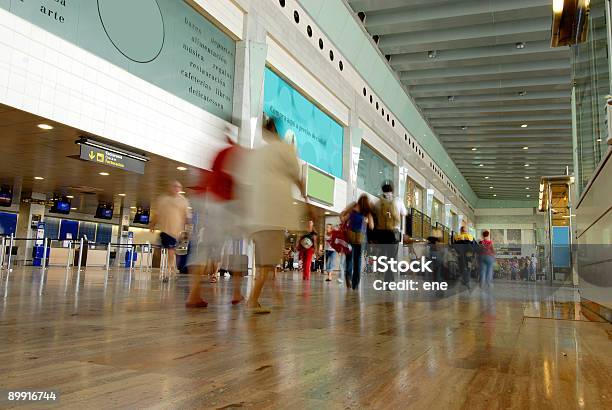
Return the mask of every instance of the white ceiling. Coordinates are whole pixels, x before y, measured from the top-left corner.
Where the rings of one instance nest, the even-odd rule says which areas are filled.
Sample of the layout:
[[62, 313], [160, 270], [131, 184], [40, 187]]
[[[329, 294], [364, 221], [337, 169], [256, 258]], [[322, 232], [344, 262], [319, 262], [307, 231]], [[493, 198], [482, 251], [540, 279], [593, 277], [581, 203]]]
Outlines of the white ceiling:
[[515, 199], [537, 198], [539, 176], [563, 174], [566, 166], [572, 166], [571, 136], [570, 75], [570, 56], [568, 48], [549, 48], [552, 0], [348, 0], [354, 11], [365, 13], [364, 27], [373, 36], [378, 36], [378, 46], [400, 78], [460, 170], [480, 198]]

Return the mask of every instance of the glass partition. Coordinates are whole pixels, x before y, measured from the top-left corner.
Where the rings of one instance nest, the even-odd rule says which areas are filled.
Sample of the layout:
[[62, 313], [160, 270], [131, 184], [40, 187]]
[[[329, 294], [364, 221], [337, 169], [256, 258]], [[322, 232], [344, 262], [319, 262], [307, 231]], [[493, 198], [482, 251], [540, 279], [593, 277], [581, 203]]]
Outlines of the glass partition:
[[607, 148], [606, 141], [608, 134], [605, 105], [607, 97], [610, 93], [610, 65], [608, 53], [609, 47], [609, 36], [605, 0], [592, 0], [588, 25], [587, 41], [571, 48], [572, 52], [572, 74], [574, 85], [574, 91], [573, 102], [575, 110], [576, 139], [575, 154], [577, 158], [575, 172], [578, 178], [577, 185], [579, 193], [586, 187]]

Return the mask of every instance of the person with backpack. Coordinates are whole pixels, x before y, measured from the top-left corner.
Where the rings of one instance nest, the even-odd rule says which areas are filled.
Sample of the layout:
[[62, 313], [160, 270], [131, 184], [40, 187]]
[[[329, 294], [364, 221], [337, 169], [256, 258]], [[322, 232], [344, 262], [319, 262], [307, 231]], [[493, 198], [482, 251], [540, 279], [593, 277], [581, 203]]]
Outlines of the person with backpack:
[[474, 256], [476, 247], [476, 244], [473, 236], [467, 232], [467, 226], [461, 226], [460, 230], [460, 234], [455, 237], [453, 243], [455, 249], [457, 253], [459, 269], [462, 276], [461, 280], [463, 285], [470, 289], [470, 271], [468, 268], [468, 264], [469, 258]]
[[495, 250], [492, 242], [489, 238], [490, 234], [488, 230], [482, 231], [482, 238], [479, 242], [480, 275], [480, 284], [481, 288], [489, 288], [493, 286], [492, 282], [494, 265], [495, 265]]
[[367, 194], [362, 194], [356, 202], [349, 205], [340, 215], [343, 230], [346, 236], [346, 240], [350, 246], [350, 254], [346, 254], [345, 261], [345, 281], [347, 289], [357, 290], [360, 282], [363, 255], [366, 239], [367, 229], [374, 229], [374, 223], [371, 211], [371, 206]]
[[[407, 212], [405, 207], [401, 199], [394, 197], [394, 190], [392, 181], [386, 179], [381, 186], [382, 193], [374, 207], [374, 225], [372, 242], [376, 244], [377, 256], [385, 256], [390, 259], [398, 259], [399, 244], [402, 240], [401, 227], [401, 218], [405, 216]], [[390, 282], [394, 280], [394, 273], [389, 268], [385, 274], [385, 281]]]
[[[212, 283], [216, 282], [216, 274], [221, 266], [224, 248], [229, 249], [228, 242], [243, 237], [244, 233], [240, 223], [244, 217], [244, 200], [243, 193], [244, 177], [242, 173], [242, 166], [248, 154], [248, 150], [236, 144], [226, 135], [227, 146], [220, 150], [215, 157], [211, 166], [211, 170], [203, 173], [198, 188], [199, 195], [194, 202], [194, 208], [198, 217], [195, 229], [194, 250], [188, 262], [191, 271], [195, 272], [190, 283], [190, 292], [186, 303], [186, 307], [206, 307], [207, 303], [201, 296], [200, 275], [208, 274]], [[225, 267], [233, 277], [233, 284], [234, 288], [232, 304], [239, 304], [244, 298], [240, 292], [242, 277], [247, 268], [246, 255], [239, 255], [232, 251], [227, 251]]]

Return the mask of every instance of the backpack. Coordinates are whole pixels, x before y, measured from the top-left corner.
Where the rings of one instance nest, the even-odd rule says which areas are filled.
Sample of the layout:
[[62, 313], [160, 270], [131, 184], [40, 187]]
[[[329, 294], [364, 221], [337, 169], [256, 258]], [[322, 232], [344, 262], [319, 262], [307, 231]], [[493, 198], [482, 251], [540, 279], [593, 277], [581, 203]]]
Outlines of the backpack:
[[400, 217], [398, 213], [397, 208], [393, 200], [390, 200], [386, 198], [380, 198], [379, 202], [376, 208], [376, 224], [375, 229], [380, 230], [391, 231], [396, 229], [397, 225], [401, 224], [400, 223]]
[[207, 191], [216, 195], [220, 199], [226, 201], [234, 199], [234, 180], [231, 174], [224, 171], [225, 163], [227, 159], [237, 148], [234, 144], [228, 147], [223, 149], [218, 153], [213, 162], [211, 172], [204, 176], [203, 188]]
[[330, 245], [336, 252], [346, 254], [351, 254], [352, 248], [347, 237], [347, 233], [348, 229], [345, 222], [339, 229], [335, 229], [331, 231]]

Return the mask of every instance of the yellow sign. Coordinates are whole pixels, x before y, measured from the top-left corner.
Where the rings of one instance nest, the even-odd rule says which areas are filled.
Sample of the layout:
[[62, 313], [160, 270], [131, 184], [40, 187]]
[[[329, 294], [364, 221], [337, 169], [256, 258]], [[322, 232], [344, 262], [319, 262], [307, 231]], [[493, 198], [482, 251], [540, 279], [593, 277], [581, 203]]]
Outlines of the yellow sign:
[[89, 159], [92, 160], [95, 158], [95, 152], [92, 150], [90, 150], [89, 153]]
[[104, 163], [104, 153], [100, 153], [100, 152], [96, 154], [96, 160], [97, 162], [101, 162]]

